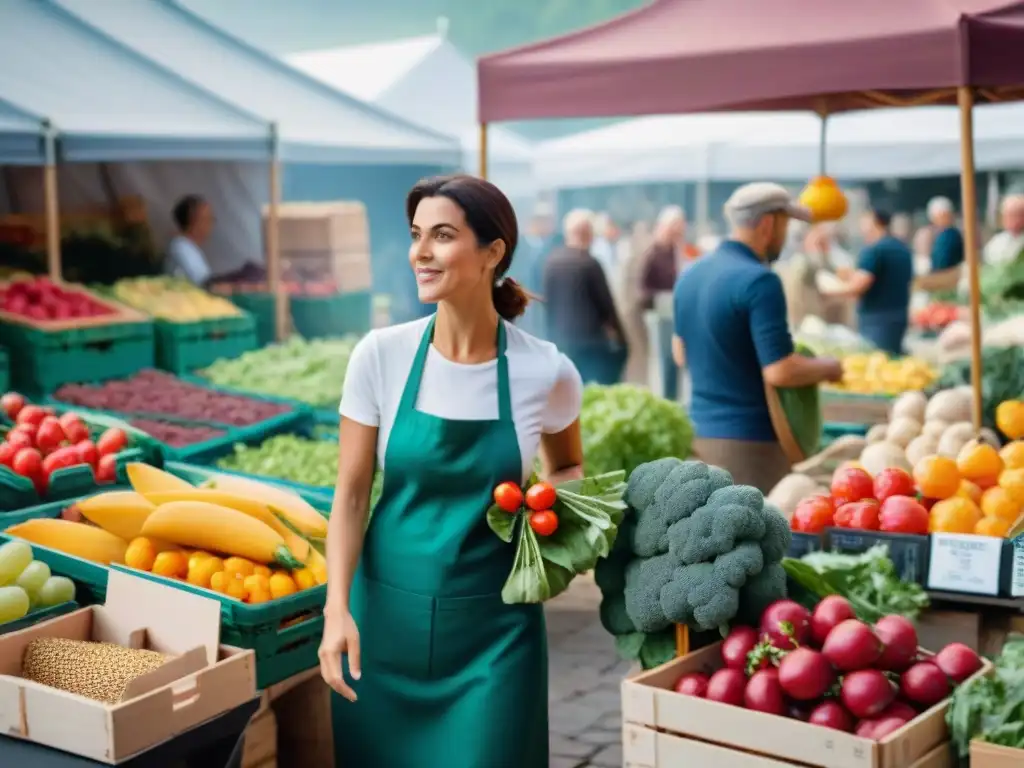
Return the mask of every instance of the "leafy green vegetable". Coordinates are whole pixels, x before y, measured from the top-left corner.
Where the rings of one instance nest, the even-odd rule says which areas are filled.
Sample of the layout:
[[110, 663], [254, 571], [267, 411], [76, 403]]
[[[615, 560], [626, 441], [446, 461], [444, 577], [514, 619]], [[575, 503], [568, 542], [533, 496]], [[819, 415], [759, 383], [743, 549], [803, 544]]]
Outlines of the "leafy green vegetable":
[[677, 403], [657, 396], [646, 389], [627, 384], [610, 386], [590, 385], [585, 390], [580, 418], [587, 474], [595, 475], [621, 470], [628, 474], [641, 464], [665, 457], [685, 458], [690, 455], [693, 437], [692, 425], [684, 409]]
[[[788, 422], [794, 438], [805, 457], [810, 457], [818, 451], [822, 437], [823, 425], [818, 384], [801, 387], [785, 387], [776, 389], [780, 404]], [[815, 354], [805, 345], [797, 343], [796, 350], [799, 354], [812, 358]]]
[[920, 585], [901, 580], [888, 554], [888, 547], [881, 543], [858, 555], [823, 552], [811, 553], [800, 559], [784, 558], [782, 564], [789, 579], [819, 599], [832, 594], [838, 594], [847, 598], [861, 620], [873, 623], [886, 614], [899, 614], [914, 619], [929, 605], [928, 595]]
[[618, 527], [626, 510], [622, 497], [625, 490], [624, 473], [614, 472], [556, 485], [557, 496], [554, 509], [559, 521], [557, 530], [550, 536], [539, 538], [528, 523], [528, 512], [507, 513], [494, 504], [487, 512], [487, 524], [503, 542], [510, 543], [515, 539], [517, 549], [513, 568], [501, 594], [506, 604], [542, 602], [563, 592], [576, 575], [594, 569], [599, 559], [608, 555], [615, 543]]
[[237, 358], [220, 360], [199, 373], [214, 385], [245, 391], [297, 400], [320, 408], [334, 408], [338, 403], [349, 359], [357, 342], [358, 337], [306, 340], [295, 335], [284, 342], [246, 353]]
[[1012, 636], [1005, 644], [991, 676], [974, 679], [958, 687], [953, 694], [946, 716], [952, 740], [960, 757], [968, 758], [970, 740], [976, 739], [1011, 748], [1024, 749], [1024, 637]]

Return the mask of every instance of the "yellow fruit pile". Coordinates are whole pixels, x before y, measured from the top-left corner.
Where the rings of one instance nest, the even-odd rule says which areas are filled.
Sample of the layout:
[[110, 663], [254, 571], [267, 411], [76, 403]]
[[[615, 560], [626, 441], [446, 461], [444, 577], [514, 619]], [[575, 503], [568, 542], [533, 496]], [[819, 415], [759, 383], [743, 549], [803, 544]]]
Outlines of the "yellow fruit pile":
[[183, 280], [167, 277], [141, 277], [121, 280], [113, 286], [113, 295], [117, 300], [157, 318], [173, 322], [190, 322], [199, 320], [238, 316], [241, 312], [233, 303], [226, 299], [206, 292]]
[[941, 456], [927, 456], [914, 467], [914, 479], [923, 497], [935, 501], [930, 512], [930, 531], [934, 533], [970, 533], [1001, 538], [1005, 538], [1024, 512], [1024, 440], [1014, 440], [1000, 450], [979, 441], [970, 441], [960, 452], [956, 460]]
[[937, 379], [938, 374], [925, 361], [912, 357], [891, 359], [881, 352], [874, 353], [849, 355], [842, 359], [843, 379], [841, 383], [828, 387], [851, 393], [897, 395], [909, 391], [924, 390]]
[[298, 495], [256, 481], [220, 475], [204, 487], [195, 487], [180, 478], [144, 464], [132, 463], [126, 468], [133, 490], [104, 492], [76, 503], [71, 510], [85, 522], [62, 519], [30, 520], [7, 529], [8, 533], [31, 542], [102, 564], [117, 563], [215, 591], [249, 603], [268, 602], [326, 582], [326, 563], [322, 553], [310, 541], [321, 542], [326, 538], [326, 519]]

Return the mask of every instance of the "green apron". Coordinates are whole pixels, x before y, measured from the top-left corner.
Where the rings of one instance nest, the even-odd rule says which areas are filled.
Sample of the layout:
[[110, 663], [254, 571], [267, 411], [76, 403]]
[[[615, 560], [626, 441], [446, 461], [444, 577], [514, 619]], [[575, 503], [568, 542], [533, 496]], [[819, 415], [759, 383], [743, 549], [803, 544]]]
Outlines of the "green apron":
[[499, 540], [488, 528], [485, 517], [496, 484], [522, 480], [522, 462], [512, 415], [504, 323], [499, 323], [497, 361], [499, 419], [492, 421], [442, 419], [416, 410], [421, 379], [435, 328], [432, 317], [419, 346], [386, 447], [383, 493], [373, 512], [351, 594], [351, 608], [361, 635], [362, 679], [353, 683], [359, 701], [351, 703], [335, 694], [332, 707], [337, 768], [544, 768], [548, 765], [547, 680], [546, 633], [541, 605], [504, 605], [499, 593], [513, 565], [514, 547]]

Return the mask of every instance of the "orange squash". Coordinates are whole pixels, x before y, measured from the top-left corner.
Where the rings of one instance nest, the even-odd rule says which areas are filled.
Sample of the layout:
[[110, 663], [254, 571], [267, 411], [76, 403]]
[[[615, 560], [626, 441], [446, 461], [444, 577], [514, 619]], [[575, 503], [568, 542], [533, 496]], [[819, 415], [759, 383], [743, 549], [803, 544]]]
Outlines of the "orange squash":
[[836, 221], [842, 219], [848, 211], [848, 200], [834, 179], [827, 176], [820, 176], [812, 179], [801, 193], [799, 200], [800, 204], [806, 207], [811, 211], [814, 222]]

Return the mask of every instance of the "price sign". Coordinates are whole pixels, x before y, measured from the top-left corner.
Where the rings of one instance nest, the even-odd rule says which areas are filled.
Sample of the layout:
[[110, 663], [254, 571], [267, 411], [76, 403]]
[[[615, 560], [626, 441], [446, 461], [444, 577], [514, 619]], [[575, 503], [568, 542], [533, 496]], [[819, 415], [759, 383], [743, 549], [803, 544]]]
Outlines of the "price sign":
[[1014, 598], [1024, 596], [1024, 541], [1014, 541], [1014, 554], [1011, 587], [1011, 594]]
[[998, 538], [961, 534], [933, 534], [931, 538], [931, 553], [928, 580], [928, 589], [998, 596], [1001, 557], [1004, 540]]

